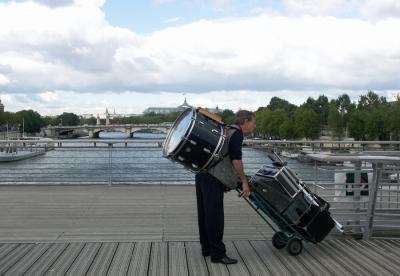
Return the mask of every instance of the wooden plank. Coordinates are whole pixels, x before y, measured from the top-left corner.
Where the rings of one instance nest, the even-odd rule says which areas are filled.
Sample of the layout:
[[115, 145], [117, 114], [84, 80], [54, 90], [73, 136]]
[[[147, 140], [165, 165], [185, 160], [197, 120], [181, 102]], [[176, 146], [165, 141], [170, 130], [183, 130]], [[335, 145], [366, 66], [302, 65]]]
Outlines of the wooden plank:
[[308, 254], [320, 263], [325, 267], [328, 274], [339, 275], [347, 275], [348, 271], [340, 265], [337, 261], [337, 259], [341, 257], [339, 256], [333, 255], [332, 252], [331, 252], [324, 247], [325, 242], [322, 242], [324, 243], [313, 245], [315, 246], [305, 247], [304, 249]]
[[400, 259], [400, 244], [397, 244], [395, 240], [378, 240], [374, 241], [371, 241], [369, 242], [375, 244], [375, 246], [380, 248], [381, 250], [385, 250], [386, 253], [392, 256], [398, 260]]
[[107, 272], [109, 268], [115, 253], [117, 247], [117, 243], [102, 243], [102, 245], [100, 249], [88, 271], [86, 275], [92, 276], [96, 276], [107, 275]]
[[[359, 247], [355, 247], [351, 244], [345, 242], [341, 240], [336, 240], [334, 241], [335, 245], [340, 246], [346, 253], [347, 254], [353, 257], [357, 260], [357, 263], [364, 267], [367, 270], [373, 275], [387, 275], [391, 273], [392, 273], [390, 269], [385, 267], [383, 263], [379, 262], [379, 265], [371, 265], [371, 260], [377, 261], [377, 257], [373, 258], [372, 259], [370, 254], [369, 256], [369, 251], [360, 250]], [[358, 248], [359, 249], [354, 249], [354, 248]]]
[[184, 276], [189, 275], [188, 272], [187, 261], [184, 244], [183, 242], [170, 242], [168, 243], [169, 265], [169, 275], [180, 276]]
[[268, 268], [260, 258], [254, 249], [249, 242], [250, 241], [234, 241], [234, 244], [241, 258], [244, 262], [249, 271], [252, 276], [261, 276], [272, 275], [271, 271]]
[[305, 248], [310, 248], [312, 251], [314, 244], [308, 244], [306, 243], [302, 252], [296, 257], [305, 268], [313, 275], [324, 275], [328, 276], [329, 275], [333, 275], [320, 261], [316, 259], [311, 255], [309, 251], [305, 250]]
[[51, 266], [44, 275], [53, 275], [55, 274], [60, 275], [64, 275], [74, 261], [82, 250], [86, 244], [82, 243], [71, 243], [63, 252]]
[[339, 256], [341, 257], [336, 259], [336, 260], [342, 267], [346, 269], [347, 273], [351, 274], [352, 275], [359, 275], [361, 276], [370, 275], [369, 272], [362, 267], [358, 264], [357, 260], [346, 254], [345, 254], [344, 250], [331, 245], [327, 240], [324, 244], [324, 248], [330, 251], [334, 255]]
[[310, 271], [305, 267], [303, 265], [298, 258], [298, 256], [291, 256], [286, 249], [288, 248], [286, 248], [279, 250], [273, 247], [272, 243], [265, 243], [269, 248], [280, 260], [285, 266], [287, 270], [288, 270], [294, 275], [298, 274], [299, 275], [311, 275]]
[[148, 275], [151, 276], [168, 276], [168, 247], [167, 243], [163, 242], [153, 242], [151, 248], [151, 253], [149, 267]]
[[37, 244], [26, 254], [15, 263], [4, 275], [10, 275], [12, 276], [21, 275], [33, 265], [49, 248], [52, 244]]
[[[378, 241], [357, 241], [357, 245], [354, 246], [360, 247], [369, 252], [374, 252], [385, 257], [383, 258], [389, 262], [391, 266], [400, 268], [400, 260], [398, 254], [396, 254], [396, 250], [394, 250], [391, 248], [386, 246], [386, 243], [382, 244]], [[354, 243], [354, 241], [348, 241]], [[399, 250], [398, 248], [397, 251]]]
[[201, 246], [199, 242], [185, 242], [185, 245], [187, 258], [189, 274], [190, 275], [208, 276], [209, 275], [207, 265], [205, 259], [202, 255], [201, 250]]
[[35, 246], [32, 244], [21, 244], [12, 251], [6, 256], [2, 259], [0, 261], [0, 274], [2, 274], [6, 272], [7, 271], [33, 248]]
[[132, 256], [132, 258], [127, 275], [147, 275], [150, 254], [151, 248], [151, 243], [149, 242], [137, 242], [134, 249]]
[[276, 256], [275, 251], [279, 250], [278, 249], [272, 248], [265, 243], [270, 243], [270, 241], [252, 241], [251, 243], [258, 255], [271, 272], [272, 275], [288, 275], [292, 274], [290, 272], [285, 265], [285, 261], [282, 262], [282, 260]]
[[135, 245], [134, 243], [119, 243], [116, 250], [114, 257], [110, 265], [109, 272], [108, 270], [108, 275], [119, 276], [126, 275], [128, 271], [130, 262], [132, 257], [132, 255]]
[[71, 265], [66, 274], [64, 275], [69, 275], [73, 276], [78, 275], [85, 275], [91, 265], [97, 254], [100, 248], [101, 244], [99, 243], [86, 243], [84, 248], [83, 249]]
[[240, 256], [237, 250], [232, 241], [226, 241], [225, 243], [228, 256], [238, 260], [238, 263], [234, 265], [227, 266], [229, 272], [231, 276], [250, 276], [250, 273], [245, 264], [243, 260]]
[[27, 270], [25, 274], [28, 275], [43, 275], [50, 267], [55, 261], [62, 253], [67, 247], [70, 244], [62, 243], [58, 243], [56, 244], [52, 244], [52, 245], [31, 267]]
[[11, 243], [7, 244], [3, 244], [3, 245], [0, 251], [0, 260], [2, 260], [6, 256], [13, 250], [17, 247], [21, 245], [20, 244], [14, 243]]

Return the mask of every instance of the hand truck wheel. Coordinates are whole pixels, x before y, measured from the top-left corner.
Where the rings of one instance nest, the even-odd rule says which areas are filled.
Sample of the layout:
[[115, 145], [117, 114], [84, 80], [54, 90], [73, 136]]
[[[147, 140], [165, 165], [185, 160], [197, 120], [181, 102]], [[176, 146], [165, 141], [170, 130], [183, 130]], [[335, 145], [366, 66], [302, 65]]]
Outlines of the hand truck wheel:
[[289, 240], [287, 246], [288, 253], [293, 256], [300, 254], [303, 248], [302, 241], [299, 239], [297, 238], [293, 238]]
[[280, 249], [284, 248], [286, 246], [287, 242], [284, 237], [284, 233], [282, 232], [277, 232], [273, 235], [272, 239], [272, 243], [275, 248]]

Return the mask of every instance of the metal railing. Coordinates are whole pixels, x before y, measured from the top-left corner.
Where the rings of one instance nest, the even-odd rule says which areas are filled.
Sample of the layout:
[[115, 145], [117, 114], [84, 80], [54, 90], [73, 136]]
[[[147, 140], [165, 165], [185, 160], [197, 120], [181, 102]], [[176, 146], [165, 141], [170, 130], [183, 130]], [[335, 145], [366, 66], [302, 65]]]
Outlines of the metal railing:
[[[331, 205], [331, 211], [335, 217], [344, 225], [346, 233], [350, 233], [361, 237], [367, 239], [373, 236], [400, 236], [400, 156], [397, 151], [393, 156], [384, 155], [382, 156], [374, 154], [370, 155], [365, 154], [355, 155], [340, 155], [336, 156], [328, 155], [310, 155], [317, 172], [315, 180], [309, 184], [313, 191], [324, 197]], [[333, 181], [321, 181], [317, 175], [323, 171], [329, 171], [335, 175]], [[330, 162], [330, 165], [326, 165], [326, 162]]]
[[[162, 140], [142, 140], [128, 139], [124, 140], [86, 139], [71, 140], [6, 140], [0, 141], [0, 157], [23, 156], [20, 161], [8, 162], [0, 162], [0, 185], [134, 185], [139, 184], [152, 185], [194, 185], [194, 176], [191, 172], [184, 170], [182, 166], [162, 157]], [[376, 156], [379, 152], [370, 153], [365, 152], [365, 156], [355, 160], [343, 158], [329, 163], [316, 159], [303, 162], [287, 158], [288, 166], [315, 192], [326, 199], [331, 205], [331, 212], [345, 227], [346, 232], [367, 238], [379, 235], [400, 236], [400, 160], [379, 161]], [[262, 149], [254, 149], [246, 146], [243, 155], [246, 175], [253, 175], [264, 165], [270, 162], [266, 152]], [[25, 159], [24, 155], [34, 152], [41, 152], [37, 156]], [[392, 152], [391, 155], [400, 158], [399, 152]], [[367, 157], [375, 154], [375, 159], [363, 160]], [[368, 186], [364, 182], [365, 174], [368, 179]]]

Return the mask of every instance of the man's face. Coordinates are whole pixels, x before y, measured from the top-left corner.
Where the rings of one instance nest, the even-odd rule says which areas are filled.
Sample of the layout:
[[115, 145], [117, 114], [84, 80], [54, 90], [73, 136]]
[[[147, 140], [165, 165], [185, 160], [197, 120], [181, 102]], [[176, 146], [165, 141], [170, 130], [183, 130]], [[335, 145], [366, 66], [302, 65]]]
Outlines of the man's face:
[[243, 134], [246, 135], [251, 134], [254, 130], [256, 127], [256, 118], [254, 117], [253, 116], [251, 120], [246, 122], [241, 126], [242, 128]]

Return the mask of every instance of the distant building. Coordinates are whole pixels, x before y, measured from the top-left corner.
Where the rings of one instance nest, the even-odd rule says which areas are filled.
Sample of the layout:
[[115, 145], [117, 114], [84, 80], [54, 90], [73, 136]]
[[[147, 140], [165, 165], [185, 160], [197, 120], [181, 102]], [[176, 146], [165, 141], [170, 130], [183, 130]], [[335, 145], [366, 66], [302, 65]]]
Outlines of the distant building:
[[1, 98], [0, 100], [0, 112], [4, 112], [4, 105], [1, 101]]
[[106, 112], [102, 113], [90, 114], [81, 114], [80, 116], [85, 119], [93, 118], [97, 118], [98, 117], [101, 119], [106, 119], [107, 117], [107, 116], [111, 119], [118, 118], [131, 117], [136, 116], [140, 116], [137, 114], [117, 114], [115, 110], [115, 107], [113, 113], [109, 113], [108, 108], [106, 108]]
[[177, 107], [150, 107], [145, 110], [144, 110], [143, 114], [152, 114], [150, 113], [159, 114], [163, 114], [163, 115], [172, 113], [177, 112], [181, 112], [188, 108], [192, 108], [192, 106], [190, 106], [187, 102], [185, 97], [184, 103], [180, 105]]
[[[177, 112], [181, 112], [188, 108], [193, 108], [193, 106], [192, 106], [187, 103], [187, 101], [185, 97], [184, 103], [180, 105], [177, 107], [150, 107], [146, 109], [143, 113], [144, 114], [152, 114], [150, 113], [157, 114], [163, 114], [163, 115], [172, 113]], [[217, 105], [216, 108], [205, 108], [209, 111], [215, 113], [219, 113], [223, 111], [219, 109]]]

